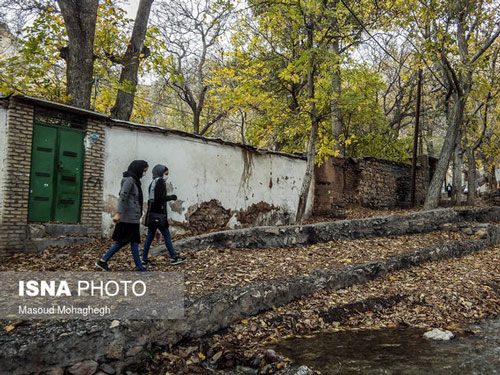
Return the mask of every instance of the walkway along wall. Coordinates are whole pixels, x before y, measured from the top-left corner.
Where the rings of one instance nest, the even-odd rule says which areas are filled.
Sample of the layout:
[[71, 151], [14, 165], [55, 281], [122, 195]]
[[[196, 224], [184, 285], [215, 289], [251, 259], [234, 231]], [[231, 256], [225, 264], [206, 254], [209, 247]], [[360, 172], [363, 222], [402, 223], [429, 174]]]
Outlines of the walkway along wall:
[[[166, 164], [170, 170], [167, 186], [169, 192], [178, 196], [178, 201], [170, 203], [169, 216], [177, 228], [185, 227], [200, 232], [215, 228], [284, 224], [291, 223], [298, 203], [298, 196], [306, 166], [305, 159], [299, 156], [259, 150], [250, 147], [173, 130], [113, 120], [101, 114], [30, 97], [14, 95], [0, 99], [0, 255], [39, 249], [35, 242], [40, 236], [81, 233], [88, 237], [108, 235], [112, 227], [111, 216], [116, 208], [122, 173], [133, 159], [143, 159], [149, 162], [150, 170], [142, 182], [145, 192], [151, 178], [151, 169], [156, 163]], [[73, 166], [71, 170], [66, 167], [81, 157], [81, 168]], [[307, 211], [311, 212], [314, 189], [310, 191]], [[71, 204], [78, 205], [71, 215], [67, 213]], [[54, 148], [47, 146], [55, 133]]]

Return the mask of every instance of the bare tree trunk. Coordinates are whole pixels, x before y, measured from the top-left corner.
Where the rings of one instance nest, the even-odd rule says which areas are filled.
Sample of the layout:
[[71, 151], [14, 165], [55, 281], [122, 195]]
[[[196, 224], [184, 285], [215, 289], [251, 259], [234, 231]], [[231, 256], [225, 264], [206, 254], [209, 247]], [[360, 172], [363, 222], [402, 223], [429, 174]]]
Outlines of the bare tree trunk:
[[201, 114], [199, 110], [197, 109], [193, 111], [193, 133], [196, 134], [200, 134], [200, 120]]
[[[316, 143], [318, 136], [319, 123], [318, 119], [316, 106], [314, 98], [315, 98], [315, 66], [314, 61], [312, 61], [307, 77], [308, 97], [310, 100], [309, 110], [310, 108], [311, 129], [307, 151], [306, 155], [307, 159], [306, 169], [299, 197], [298, 210], [297, 208], [296, 221], [298, 223], [302, 223], [306, 208], [308, 196], [314, 172], [314, 164], [316, 152]], [[311, 50], [313, 46], [314, 26], [313, 25], [308, 25], [307, 29], [308, 47]]]
[[[340, 66], [340, 36], [334, 38], [331, 48], [335, 56], [334, 66], [331, 80], [333, 97], [330, 103], [331, 117], [332, 135], [335, 142], [332, 150], [339, 152], [339, 156], [343, 156], [343, 149], [340, 144], [340, 136], [342, 135], [343, 129], [342, 118], [340, 106], [340, 99], [342, 87], [341, 83]], [[333, 30], [338, 30], [338, 23], [336, 17], [332, 17], [332, 26]], [[334, 7], [336, 7], [336, 0], [334, 3]]]
[[428, 190], [424, 205], [424, 209], [430, 209], [438, 207], [441, 193], [441, 188], [443, 184], [449, 164], [451, 156], [456, 144], [461, 123], [462, 123], [465, 104], [466, 96], [456, 98], [453, 108], [453, 115], [452, 122], [448, 127], [445, 138], [436, 169], [430, 184]]
[[467, 149], [467, 155], [468, 171], [467, 178], [468, 184], [467, 205], [474, 205], [476, 202], [476, 176], [475, 155], [475, 151], [473, 147]]
[[453, 169], [452, 186], [453, 184], [452, 193], [452, 205], [456, 205], [461, 202], [462, 190], [462, 182], [463, 160], [463, 153], [461, 148], [458, 143], [455, 148], [454, 154], [453, 165]]
[[241, 139], [241, 143], [244, 145], [246, 145], [245, 128], [247, 114], [246, 112], [241, 110], [242, 109], [238, 109], [241, 117], [240, 133]]
[[81, 0], [77, 1], [67, 0], [57, 0], [59, 6], [64, 20], [65, 26], [68, 36], [68, 46], [61, 50], [61, 56], [66, 60], [67, 92], [70, 98], [70, 103], [75, 106], [86, 109], [90, 109], [90, 102], [93, 80], [93, 64], [94, 56], [93, 51], [97, 14], [98, 0]]
[[[475, 159], [475, 152], [481, 145], [485, 136], [488, 121], [489, 105], [492, 96], [491, 92], [489, 92], [486, 99], [486, 104], [484, 112], [484, 116], [481, 116], [480, 110], [477, 114], [479, 120], [482, 124], [482, 129], [481, 134], [475, 142], [467, 149], [468, 169], [468, 186], [467, 205], [475, 205], [477, 196], [476, 190], [477, 180], [477, 175]], [[480, 104], [478, 107], [479, 110], [483, 104]]]
[[[307, 159], [306, 169], [299, 197], [299, 201], [296, 218], [296, 223], [302, 223], [306, 208], [307, 204], [307, 200], [314, 172], [314, 163], [316, 152], [316, 140], [317, 142], [319, 124], [316, 120], [312, 119], [312, 123], [308, 146], [306, 155]], [[315, 105], [312, 103], [311, 107]], [[311, 118], [313, 117], [311, 114]]]
[[130, 85], [129, 89], [119, 89], [115, 103], [111, 111], [112, 117], [122, 120], [129, 120], [132, 113], [136, 88], [138, 81], [138, 70], [141, 57], [144, 47], [144, 43], [152, 4], [154, 0], [141, 0], [138, 9], [131, 38], [124, 57], [122, 61], [122, 69], [119, 82], [123, 85]]

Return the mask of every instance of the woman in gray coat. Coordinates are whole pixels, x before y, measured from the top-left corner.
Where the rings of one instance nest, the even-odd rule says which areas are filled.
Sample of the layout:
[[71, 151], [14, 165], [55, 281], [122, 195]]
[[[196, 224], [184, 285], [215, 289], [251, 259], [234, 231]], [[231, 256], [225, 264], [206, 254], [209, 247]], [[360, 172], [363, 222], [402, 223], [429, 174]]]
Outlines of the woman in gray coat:
[[142, 214], [143, 200], [143, 196], [140, 179], [144, 176], [148, 168], [148, 163], [143, 160], [134, 160], [123, 174], [119, 196], [117, 212], [112, 220], [116, 223], [112, 238], [115, 242], [107, 252], [96, 262], [96, 266], [106, 271], [110, 271], [108, 264], [109, 259], [120, 249], [129, 243], [131, 244], [131, 249], [134, 262], [138, 271], [147, 271], [141, 261], [139, 253], [140, 233], [140, 221]]

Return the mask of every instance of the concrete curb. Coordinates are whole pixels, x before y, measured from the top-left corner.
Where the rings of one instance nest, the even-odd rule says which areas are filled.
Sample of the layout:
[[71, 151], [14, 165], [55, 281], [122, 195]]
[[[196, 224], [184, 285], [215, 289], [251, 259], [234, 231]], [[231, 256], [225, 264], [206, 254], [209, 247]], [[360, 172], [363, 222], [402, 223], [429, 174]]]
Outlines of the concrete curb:
[[186, 299], [185, 319], [178, 321], [123, 321], [117, 326], [110, 327], [110, 321], [73, 321], [49, 322], [36, 329], [32, 327], [19, 327], [10, 334], [4, 333], [0, 334], [0, 345], [2, 349], [0, 356], [0, 373], [17, 374], [46, 371], [51, 368], [61, 369], [85, 361], [104, 362], [114, 367], [118, 374], [126, 364], [140, 361], [147, 348], [154, 344], [163, 346], [176, 343], [183, 339], [195, 338], [214, 333], [246, 317], [252, 316], [276, 306], [284, 305], [296, 299], [308, 296], [321, 289], [335, 290], [365, 282], [395, 271], [420, 265], [426, 262], [461, 256], [484, 249], [491, 245], [500, 242], [500, 225], [488, 225], [488, 237], [482, 240], [456, 241], [437, 246], [425, 248], [409, 253], [391, 257], [385, 260], [344, 267], [340, 269], [315, 271], [307, 275], [293, 277], [288, 279], [263, 281], [243, 286], [218, 291], [196, 298]]

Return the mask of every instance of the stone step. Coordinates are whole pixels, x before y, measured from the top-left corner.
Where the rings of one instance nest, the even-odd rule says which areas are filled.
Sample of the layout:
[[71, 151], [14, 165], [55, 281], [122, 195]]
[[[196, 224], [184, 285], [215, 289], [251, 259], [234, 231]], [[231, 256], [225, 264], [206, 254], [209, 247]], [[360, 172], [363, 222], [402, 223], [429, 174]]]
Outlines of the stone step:
[[40, 238], [32, 239], [31, 241], [34, 249], [40, 252], [44, 250], [49, 247], [65, 247], [70, 246], [79, 245], [91, 242], [95, 240], [95, 238], [88, 237], [66, 236], [67, 237], [49, 238]]
[[87, 236], [88, 232], [88, 227], [78, 224], [66, 224], [48, 223], [44, 224], [47, 235], [52, 237], [63, 236], [73, 235], [74, 236]]

